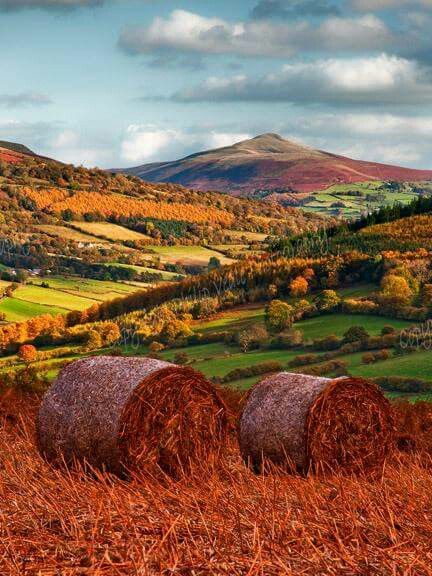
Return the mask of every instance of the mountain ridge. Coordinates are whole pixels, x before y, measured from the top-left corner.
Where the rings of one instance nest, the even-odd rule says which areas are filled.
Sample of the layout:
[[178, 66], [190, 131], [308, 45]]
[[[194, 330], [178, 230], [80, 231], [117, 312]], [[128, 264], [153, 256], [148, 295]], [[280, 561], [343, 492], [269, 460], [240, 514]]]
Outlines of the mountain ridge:
[[260, 190], [307, 193], [322, 190], [332, 185], [376, 180], [417, 181], [432, 180], [432, 170], [420, 170], [392, 165], [353, 159], [321, 150], [316, 150], [305, 145], [287, 140], [277, 134], [266, 133], [232, 145], [196, 153], [170, 162], [155, 162], [131, 168], [113, 170], [134, 175], [151, 182], [172, 182], [203, 191], [218, 190], [236, 195], [248, 195]]

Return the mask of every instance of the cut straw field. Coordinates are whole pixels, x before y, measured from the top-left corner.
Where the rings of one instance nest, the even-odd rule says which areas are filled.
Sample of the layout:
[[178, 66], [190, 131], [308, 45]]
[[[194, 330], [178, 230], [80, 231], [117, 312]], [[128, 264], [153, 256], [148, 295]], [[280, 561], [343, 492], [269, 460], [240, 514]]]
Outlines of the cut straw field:
[[[0, 471], [1, 546], [0, 571], [4, 575], [41, 574], [149, 575], [166, 574], [225, 576], [273, 576], [301, 574], [357, 575], [376, 574], [428, 575], [432, 561], [432, 463], [427, 449], [416, 454], [403, 452], [391, 458], [379, 479], [351, 478], [337, 474], [324, 478], [311, 475], [307, 477], [270, 472], [265, 475], [255, 475], [242, 463], [234, 435], [228, 441], [228, 455], [204, 482], [198, 469], [180, 481], [168, 480], [159, 483], [149, 475], [130, 482], [100, 473], [85, 475], [81, 470], [69, 471], [52, 467], [41, 459], [34, 445], [34, 418], [40, 400], [8, 395], [1, 402], [0, 441], [2, 464]], [[423, 437], [430, 432], [430, 416], [416, 407], [417, 412], [405, 418], [406, 408], [401, 408], [400, 425], [414, 434], [423, 422]]]

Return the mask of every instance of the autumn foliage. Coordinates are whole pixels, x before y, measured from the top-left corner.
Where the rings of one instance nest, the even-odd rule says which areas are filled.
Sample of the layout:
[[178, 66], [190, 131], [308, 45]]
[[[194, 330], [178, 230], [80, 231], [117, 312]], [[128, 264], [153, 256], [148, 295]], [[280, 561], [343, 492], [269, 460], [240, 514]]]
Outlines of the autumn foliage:
[[83, 215], [87, 213], [98, 213], [107, 218], [112, 215], [128, 217], [137, 216], [158, 218], [164, 220], [179, 220], [200, 223], [212, 223], [230, 227], [235, 218], [229, 212], [212, 207], [197, 204], [156, 201], [137, 198], [121, 194], [113, 194], [89, 191], [79, 191], [74, 193], [61, 189], [38, 190], [27, 188], [24, 193], [36, 203], [37, 209], [48, 209], [51, 213], [60, 214], [67, 209], [78, 215]]
[[18, 351], [18, 355], [20, 359], [27, 363], [35, 361], [37, 358], [37, 351], [36, 349], [33, 345], [29, 344], [25, 344], [21, 346], [20, 347]]

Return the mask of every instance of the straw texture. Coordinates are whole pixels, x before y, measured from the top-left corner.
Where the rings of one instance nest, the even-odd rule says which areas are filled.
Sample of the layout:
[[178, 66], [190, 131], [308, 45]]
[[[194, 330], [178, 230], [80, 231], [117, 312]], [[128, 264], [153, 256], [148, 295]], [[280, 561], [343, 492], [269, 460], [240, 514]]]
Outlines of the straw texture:
[[46, 459], [54, 463], [63, 461], [69, 464], [76, 460], [119, 474], [130, 472], [147, 472], [156, 473], [156, 469], [172, 476], [179, 476], [195, 464], [219, 449], [228, 427], [225, 406], [210, 383], [200, 374], [187, 367], [181, 367], [154, 359], [99, 356], [77, 360], [64, 368], [44, 398], [37, 419], [37, 439], [39, 449]]
[[394, 427], [390, 404], [376, 386], [362, 379], [350, 378], [331, 379], [300, 374], [280, 373], [263, 380], [250, 391], [239, 422], [239, 440], [242, 456], [255, 470], [260, 471], [265, 461], [303, 472], [310, 470], [330, 471], [341, 470], [350, 473], [373, 470], [381, 467], [394, 444]]

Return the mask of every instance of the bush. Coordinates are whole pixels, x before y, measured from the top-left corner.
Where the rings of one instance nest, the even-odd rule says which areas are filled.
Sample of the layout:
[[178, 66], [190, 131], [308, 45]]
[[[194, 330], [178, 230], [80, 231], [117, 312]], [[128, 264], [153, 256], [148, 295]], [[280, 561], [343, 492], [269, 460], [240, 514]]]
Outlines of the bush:
[[289, 367], [295, 367], [304, 366], [312, 364], [319, 362], [321, 358], [319, 355], [315, 354], [306, 354], [302, 355], [299, 355], [293, 358], [288, 364]]
[[362, 326], [352, 326], [344, 333], [343, 337], [344, 343], [350, 343], [358, 341], [364, 341], [369, 338], [369, 334], [366, 329]]
[[371, 314], [376, 313], [379, 306], [374, 302], [370, 300], [363, 300], [347, 299], [342, 302], [342, 311], [347, 313], [358, 314]]
[[29, 344], [24, 344], [19, 347], [18, 353], [18, 357], [23, 361], [27, 363], [34, 362], [37, 358], [37, 351], [35, 347], [33, 345]]
[[383, 390], [392, 392], [415, 393], [432, 393], [432, 383], [418, 378], [391, 376], [393, 377], [379, 377], [374, 379], [375, 383], [380, 386]]
[[270, 347], [274, 349], [290, 349], [299, 346], [303, 343], [304, 338], [303, 331], [295, 329], [291, 329], [280, 334], [276, 337], [271, 340]]
[[46, 390], [49, 384], [47, 377], [45, 372], [40, 372], [33, 366], [28, 366], [20, 370], [8, 372], [2, 375], [3, 384], [7, 387], [14, 388], [22, 392], [40, 392]]
[[343, 341], [335, 335], [329, 335], [321, 339], [317, 339], [313, 340], [313, 348], [317, 350], [323, 351], [334, 350], [339, 349]]
[[235, 369], [226, 374], [225, 376], [220, 379], [220, 382], [225, 383], [231, 382], [237, 380], [248, 377], [270, 373], [278, 372], [282, 371], [283, 367], [281, 363], [277, 361], [268, 361], [248, 367]]
[[362, 362], [365, 364], [371, 364], [379, 361], [383, 361], [389, 359], [391, 355], [390, 351], [386, 349], [385, 349], [374, 352], [369, 352], [365, 353], [362, 357]]
[[183, 365], [188, 363], [189, 357], [187, 353], [185, 352], [179, 352], [175, 354], [174, 359], [174, 363], [177, 364]]
[[343, 375], [347, 373], [347, 363], [343, 360], [339, 360], [335, 359], [318, 365], [307, 369], [306, 368], [305, 372], [311, 375], [322, 376], [333, 374], [337, 376]]

